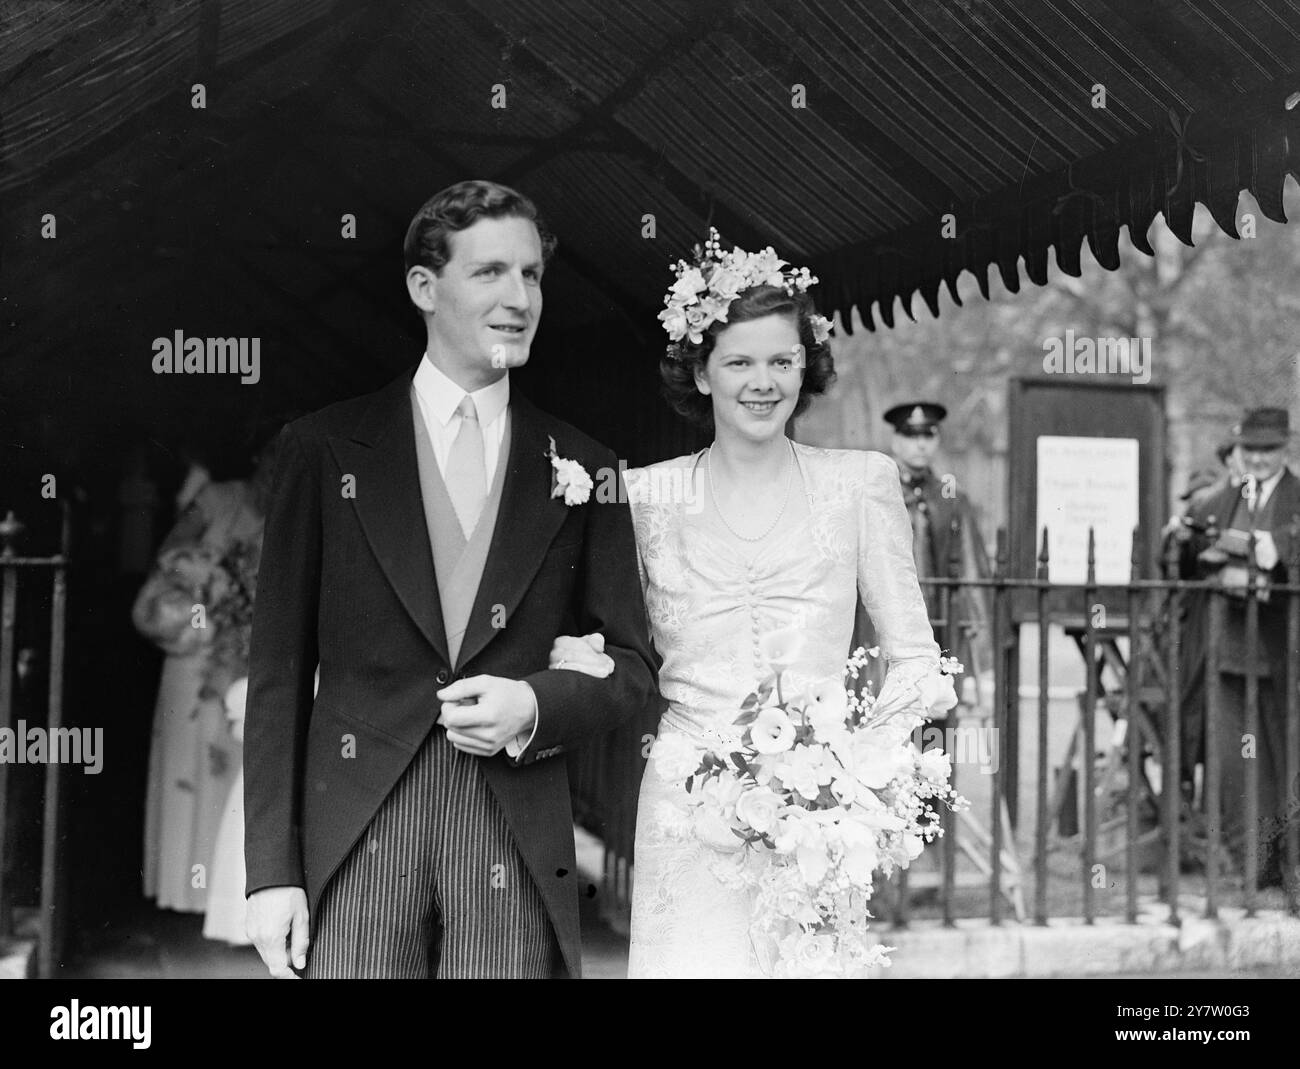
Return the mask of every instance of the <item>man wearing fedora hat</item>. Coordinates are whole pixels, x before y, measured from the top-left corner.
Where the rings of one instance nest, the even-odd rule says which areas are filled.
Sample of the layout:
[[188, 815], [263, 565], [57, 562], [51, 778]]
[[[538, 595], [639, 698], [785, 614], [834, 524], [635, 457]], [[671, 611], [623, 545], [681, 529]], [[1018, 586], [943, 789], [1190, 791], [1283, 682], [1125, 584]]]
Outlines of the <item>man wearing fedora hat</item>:
[[[1204, 761], [1204, 724], [1206, 641], [1209, 595], [1200, 589], [1186, 592], [1179, 608], [1181, 685], [1179, 702], [1182, 720], [1180, 774], [1185, 796], [1189, 801], [1194, 793], [1195, 767]], [[1195, 524], [1194, 510], [1226, 492], [1238, 493], [1241, 483], [1241, 452], [1238, 441], [1242, 428], [1237, 422], [1214, 448], [1219, 468], [1208, 466], [1196, 470], [1190, 475], [1186, 489], [1180, 496], [1182, 511], [1171, 518], [1162, 531], [1162, 560], [1165, 556], [1169, 540], [1186, 541], [1186, 530]]]
[[[1246, 587], [1240, 580], [1246, 573], [1252, 532], [1257, 572], [1264, 585], [1287, 582], [1287, 568], [1295, 550], [1293, 525], [1300, 525], [1300, 481], [1284, 462], [1290, 432], [1287, 411], [1266, 406], [1248, 411], [1234, 431], [1235, 452], [1243, 471], [1240, 485], [1231, 484], [1189, 509], [1189, 521], [1177, 534], [1182, 546], [1180, 569], [1184, 577], [1215, 576], [1234, 596], [1229, 599], [1219, 648], [1206, 654], [1216, 654], [1223, 708], [1219, 710], [1217, 738], [1205, 742], [1218, 748], [1222, 773], [1221, 807], [1226, 844], [1240, 859], [1248, 830], [1243, 823], [1247, 755], [1252, 753], [1258, 762], [1260, 828], [1254, 831], [1260, 842], [1261, 871], [1265, 884], [1280, 881], [1280, 832], [1287, 818], [1288, 793], [1285, 783], [1285, 719], [1288, 666], [1300, 663], [1300, 650], [1287, 650], [1287, 596], [1260, 597], [1257, 649], [1246, 647]], [[1247, 674], [1258, 678], [1259, 736], [1253, 749], [1242, 740], [1246, 732], [1245, 686]], [[1273, 846], [1272, 859], [1264, 853]]]

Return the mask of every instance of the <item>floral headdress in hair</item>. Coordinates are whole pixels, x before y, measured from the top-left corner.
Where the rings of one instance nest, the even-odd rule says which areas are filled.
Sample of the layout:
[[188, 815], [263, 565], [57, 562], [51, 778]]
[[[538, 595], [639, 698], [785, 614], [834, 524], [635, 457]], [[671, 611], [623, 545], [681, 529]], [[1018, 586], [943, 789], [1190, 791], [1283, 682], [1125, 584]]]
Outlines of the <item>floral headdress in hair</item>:
[[[678, 356], [680, 345], [688, 339], [691, 344], [701, 344], [705, 330], [715, 322], [726, 322], [731, 302], [742, 292], [753, 287], [765, 285], [782, 288], [789, 294], [802, 293], [819, 281], [806, 267], [786, 270], [787, 262], [778, 258], [772, 246], [751, 254], [738, 247], [725, 252], [721, 249], [720, 234], [712, 226], [703, 248], [695, 246], [693, 264], [681, 259], [674, 265], [675, 281], [665, 298], [665, 309], [658, 314], [670, 339], [669, 356]], [[815, 341], [820, 344], [828, 339], [832, 326], [828, 319], [814, 313], [810, 320]]]

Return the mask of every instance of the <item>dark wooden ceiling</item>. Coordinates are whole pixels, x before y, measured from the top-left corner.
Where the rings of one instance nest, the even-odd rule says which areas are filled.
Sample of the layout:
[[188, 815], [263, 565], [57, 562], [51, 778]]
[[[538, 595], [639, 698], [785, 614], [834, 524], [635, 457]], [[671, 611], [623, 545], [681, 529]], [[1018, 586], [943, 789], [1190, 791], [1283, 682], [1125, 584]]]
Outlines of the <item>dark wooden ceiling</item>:
[[[616, 324], [636, 352], [663, 341], [655, 317], [672, 262], [714, 226], [743, 247], [769, 245], [821, 275], [823, 308], [861, 307], [870, 326], [920, 292], [937, 312], [937, 290], [970, 269], [985, 288], [991, 267], [1012, 287], [1045, 280], [1050, 249], [1063, 269], [1077, 274], [1081, 241], [1113, 268], [1119, 229], [1127, 224], [1139, 249], [1157, 212], [1186, 240], [1198, 199], [1231, 232], [1238, 190], [1249, 188], [1265, 213], [1280, 220], [1284, 176], [1300, 174], [1300, 111], [1284, 105], [1300, 88], [1300, 8], [1294, 0], [875, 0], [871, 3], [665, 0], [434, 0], [425, 3], [351, 0], [107, 0], [101, 4], [0, 2], [0, 257], [5, 393], [55, 419], [103, 420], [176, 400], [149, 370], [150, 340], [174, 332], [263, 337], [267, 404], [307, 406], [366, 388], [418, 354], [419, 334], [401, 282], [400, 238], [414, 209], [440, 186], [473, 175], [516, 183], [538, 202], [562, 242], [546, 291], [549, 337]], [[202, 401], [224, 411], [248, 398], [235, 385]], [[341, 236], [342, 214], [357, 216], [356, 239]], [[207, 108], [191, 107], [192, 84], [204, 84]], [[41, 237], [46, 212], [57, 218], [57, 239]]]

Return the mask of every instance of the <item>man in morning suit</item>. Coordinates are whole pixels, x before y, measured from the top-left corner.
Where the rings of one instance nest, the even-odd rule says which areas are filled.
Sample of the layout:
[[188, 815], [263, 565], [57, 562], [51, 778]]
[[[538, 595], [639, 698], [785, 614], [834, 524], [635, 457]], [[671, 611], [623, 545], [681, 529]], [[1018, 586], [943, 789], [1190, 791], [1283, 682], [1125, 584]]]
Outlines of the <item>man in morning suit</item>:
[[[512, 388], [508, 370], [526, 363], [542, 307], [541, 278], [553, 241], [528, 198], [497, 184], [470, 180], [445, 189], [420, 208], [404, 241], [408, 295], [424, 319], [427, 346], [421, 359], [379, 392], [328, 407], [285, 428], [266, 528], [253, 630], [245, 749], [246, 847], [249, 933], [273, 975], [319, 977], [542, 977], [580, 974], [577, 876], [565, 752], [643, 708], [656, 687], [629, 509], [558, 487], [550, 455], [580, 463], [589, 474], [618, 464], [609, 449], [534, 407]], [[554, 637], [600, 632], [615, 669], [606, 679], [546, 666]]]

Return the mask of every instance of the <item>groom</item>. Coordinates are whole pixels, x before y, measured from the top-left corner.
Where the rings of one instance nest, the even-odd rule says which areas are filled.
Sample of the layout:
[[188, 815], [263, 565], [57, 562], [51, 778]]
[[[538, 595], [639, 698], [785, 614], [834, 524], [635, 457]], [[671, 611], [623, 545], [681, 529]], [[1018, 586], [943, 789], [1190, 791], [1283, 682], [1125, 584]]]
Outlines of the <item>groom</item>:
[[[644, 707], [656, 684], [627, 505], [586, 500], [578, 488], [559, 494], [549, 451], [592, 472], [618, 464], [610, 450], [534, 407], [512, 389], [508, 369], [525, 364], [542, 309], [541, 276], [554, 242], [527, 197], [495, 183], [469, 180], [444, 189], [420, 209], [405, 239], [407, 293], [426, 323], [427, 348], [418, 365], [375, 394], [334, 405], [286, 427], [265, 530], [253, 631], [245, 751], [246, 846], [249, 934], [273, 975], [283, 977], [540, 977], [580, 974], [577, 882], [568, 780], [562, 753]], [[601, 632], [615, 670], [605, 678], [546, 667], [556, 635]]]

